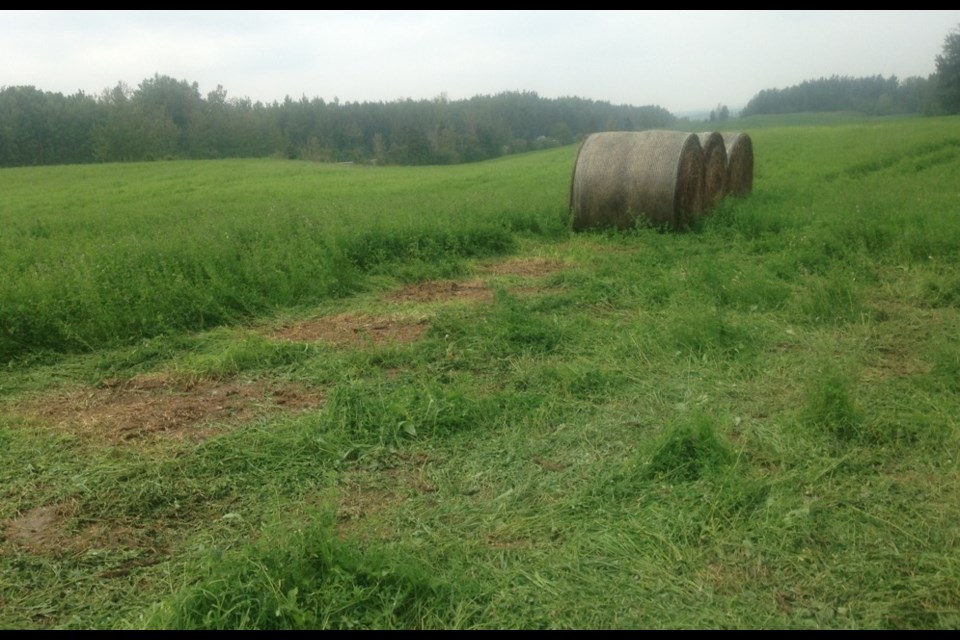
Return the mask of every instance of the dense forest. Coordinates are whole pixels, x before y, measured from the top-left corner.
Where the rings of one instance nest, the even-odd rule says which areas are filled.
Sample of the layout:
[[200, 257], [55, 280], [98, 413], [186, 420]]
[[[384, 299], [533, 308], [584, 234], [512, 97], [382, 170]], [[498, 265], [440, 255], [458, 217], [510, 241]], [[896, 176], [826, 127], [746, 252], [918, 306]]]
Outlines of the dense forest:
[[[67, 96], [27, 86], [0, 87], [0, 167], [82, 163], [136, 161], [172, 158], [192, 159], [275, 156], [318, 161], [416, 165], [473, 162], [518, 152], [568, 144], [596, 131], [665, 128], [676, 124], [679, 119], [662, 107], [618, 105], [576, 97], [546, 99], [533, 92], [507, 92], [452, 101], [443, 96], [434, 99], [356, 103], [305, 97], [267, 104], [229, 97], [221, 85], [203, 97], [196, 83], [157, 74], [133, 89], [123, 83], [96, 96], [79, 93]], [[790, 88], [761, 90], [740, 112], [740, 116], [812, 111], [853, 111], [875, 115], [934, 113], [938, 111], [937, 78], [837, 77], [806, 81]], [[730, 115], [725, 105], [710, 116], [725, 121]]]
[[800, 84], [782, 89], [768, 89], [761, 91], [749, 101], [739, 115], [744, 116], [806, 112], [851, 111], [872, 115], [923, 114], [935, 113], [939, 108], [936, 95], [937, 82], [935, 77], [928, 78], [912, 77], [900, 81], [895, 75], [888, 78], [878, 76], [857, 78], [842, 76], [805, 81]]
[[670, 126], [677, 118], [658, 106], [622, 106], [579, 98], [544, 99], [532, 92], [508, 92], [451, 102], [442, 96], [432, 100], [406, 100], [383, 103], [346, 103], [306, 97], [267, 104], [229, 97], [221, 86], [203, 97], [197, 84], [156, 74], [133, 90], [122, 83], [96, 97], [82, 93], [66, 96], [26, 86], [0, 88], [0, 166], [13, 166], [146, 160], [168, 158], [283, 157], [324, 161], [371, 162], [381, 164], [448, 164], [483, 160], [507, 154], [571, 143], [587, 133], [603, 130], [638, 130]]

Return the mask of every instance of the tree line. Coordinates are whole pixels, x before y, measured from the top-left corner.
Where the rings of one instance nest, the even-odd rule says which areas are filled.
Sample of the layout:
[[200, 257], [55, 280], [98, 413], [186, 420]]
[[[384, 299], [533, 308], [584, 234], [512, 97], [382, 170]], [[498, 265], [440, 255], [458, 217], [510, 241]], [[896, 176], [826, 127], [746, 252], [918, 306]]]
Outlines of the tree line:
[[[132, 89], [123, 82], [97, 96], [46, 92], [31, 86], [0, 87], [0, 167], [149, 160], [170, 158], [199, 159], [277, 156], [318, 161], [390, 164], [449, 164], [478, 161], [513, 153], [569, 144], [594, 131], [627, 131], [669, 127], [679, 120], [662, 107], [619, 105], [576, 97], [545, 99], [532, 92], [507, 92], [452, 101], [442, 95], [434, 99], [360, 103], [289, 97], [269, 104], [228, 97], [222, 86], [202, 96], [197, 83], [157, 74]], [[925, 78], [831, 76], [780, 89], [763, 89], [746, 104], [739, 116], [818, 111], [852, 111], [875, 115], [960, 113], [960, 26], [945, 37], [942, 54], [935, 57], [936, 72]], [[710, 121], [726, 121], [730, 114], [725, 104], [710, 112]]]
[[750, 100], [740, 113], [741, 117], [757, 115], [806, 112], [850, 111], [871, 115], [932, 114], [939, 110], [936, 95], [937, 81], [932, 78], [911, 77], [901, 81], [895, 76], [885, 78], [881, 76], [865, 77], [832, 76], [803, 82], [787, 88], [762, 90]]
[[569, 144], [589, 133], [604, 130], [639, 130], [671, 126], [677, 119], [663, 107], [618, 105], [575, 97], [545, 99], [532, 92], [508, 92], [453, 101], [441, 96], [431, 100], [399, 100], [391, 102], [346, 102], [290, 97], [269, 104], [228, 97], [222, 86], [202, 96], [197, 83], [158, 74], [132, 89], [123, 82], [97, 96], [46, 92], [29, 85], [0, 88], [0, 166], [12, 166], [135, 161], [172, 158], [193, 159], [276, 156], [321, 161], [390, 164], [449, 164], [484, 160], [511, 153]]
[[852, 111], [875, 115], [918, 114], [935, 115], [960, 113], [960, 24], [945, 37], [940, 54], [935, 57], [935, 72], [926, 77], [914, 76], [901, 80], [894, 76], [887, 78], [881, 76], [861, 77], [835, 76], [806, 81], [784, 89], [769, 89], [762, 91], [749, 101], [741, 112], [741, 116], [816, 111]]

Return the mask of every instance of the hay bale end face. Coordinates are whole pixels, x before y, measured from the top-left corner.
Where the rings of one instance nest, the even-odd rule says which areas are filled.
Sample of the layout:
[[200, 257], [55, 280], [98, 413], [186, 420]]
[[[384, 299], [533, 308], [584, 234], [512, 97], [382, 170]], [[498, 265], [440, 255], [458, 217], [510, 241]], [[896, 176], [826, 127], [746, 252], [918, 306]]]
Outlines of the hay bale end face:
[[728, 160], [724, 138], [720, 132], [706, 132], [698, 134], [704, 155], [705, 175], [704, 210], [705, 212], [711, 209], [719, 203], [727, 193], [727, 182], [728, 178], [727, 169]]
[[699, 218], [703, 210], [704, 182], [703, 154], [698, 137], [694, 134], [675, 131], [643, 131], [639, 132], [605, 132], [592, 134], [584, 140], [577, 155], [572, 176], [570, 202], [574, 230], [579, 231], [596, 228], [632, 228], [641, 220], [659, 227], [682, 228]]
[[723, 135], [727, 156], [727, 190], [728, 194], [742, 197], [751, 194], [753, 185], [754, 159], [752, 140], [748, 134], [742, 132], [724, 133]]

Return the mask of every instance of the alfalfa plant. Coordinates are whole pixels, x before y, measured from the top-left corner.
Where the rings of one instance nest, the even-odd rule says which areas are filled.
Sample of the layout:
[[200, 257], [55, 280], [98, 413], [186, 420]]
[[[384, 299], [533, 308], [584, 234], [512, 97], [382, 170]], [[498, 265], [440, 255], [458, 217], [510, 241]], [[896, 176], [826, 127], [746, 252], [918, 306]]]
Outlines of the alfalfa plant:
[[726, 468], [735, 461], [735, 455], [729, 444], [718, 434], [715, 419], [699, 412], [672, 426], [658, 439], [645, 466], [643, 475], [649, 479], [668, 479], [678, 481], [693, 481]]

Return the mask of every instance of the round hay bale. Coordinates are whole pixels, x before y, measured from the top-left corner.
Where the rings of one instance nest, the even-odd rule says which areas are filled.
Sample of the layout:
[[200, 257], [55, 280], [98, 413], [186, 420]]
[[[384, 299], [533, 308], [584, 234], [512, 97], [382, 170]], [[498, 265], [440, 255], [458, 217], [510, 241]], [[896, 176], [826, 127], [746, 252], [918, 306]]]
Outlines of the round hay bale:
[[740, 132], [723, 133], [727, 156], [727, 192], [732, 195], [739, 196], [749, 195], [752, 191], [754, 167], [754, 159], [752, 141], [748, 134]]
[[581, 145], [575, 162], [571, 183], [570, 203], [574, 230], [609, 227], [624, 229], [633, 227], [641, 219], [659, 227], [683, 228], [700, 216], [703, 210], [704, 176], [703, 154], [698, 137], [691, 133], [652, 130], [637, 132], [603, 132], [589, 135]]
[[705, 132], [698, 134], [704, 155], [705, 178], [704, 211], [712, 209], [727, 193], [727, 154], [723, 135], [718, 132]]

